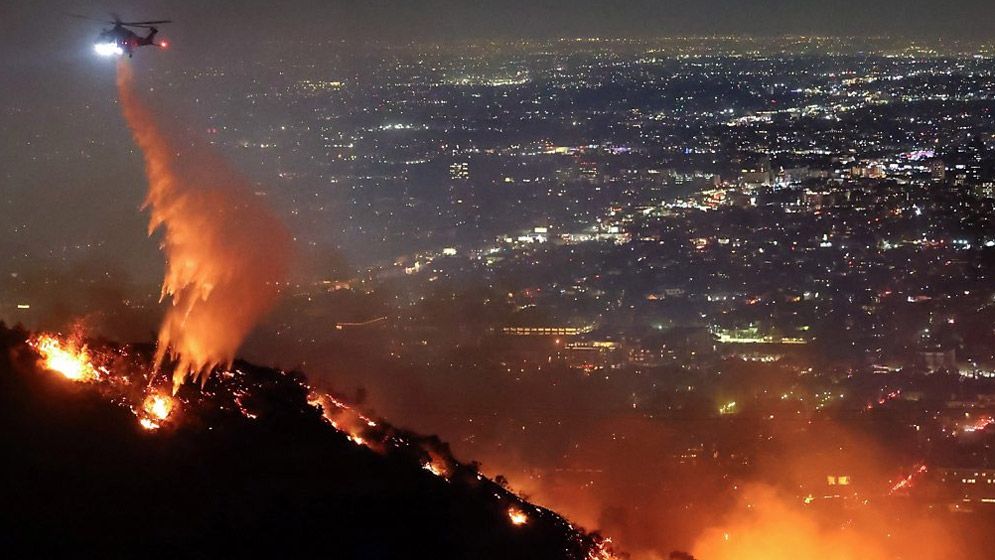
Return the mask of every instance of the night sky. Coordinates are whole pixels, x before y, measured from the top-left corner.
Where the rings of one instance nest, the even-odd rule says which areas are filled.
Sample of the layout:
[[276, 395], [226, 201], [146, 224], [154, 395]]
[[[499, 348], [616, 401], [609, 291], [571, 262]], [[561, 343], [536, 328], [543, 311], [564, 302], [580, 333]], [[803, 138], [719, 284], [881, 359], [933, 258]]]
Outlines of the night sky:
[[174, 1], [98, 2], [60, 1], [38, 2], [9, 0], [3, 3], [2, 42], [6, 60], [13, 54], [78, 40], [85, 31], [78, 22], [59, 17], [60, 12], [74, 12], [97, 16], [114, 10], [130, 18], [172, 17], [178, 21], [176, 36], [208, 46], [216, 38], [228, 41], [287, 33], [306, 33], [321, 38], [334, 37], [396, 39], [434, 39], [531, 36], [554, 37], [581, 35], [652, 36], [675, 34], [736, 34], [773, 35], [789, 33], [862, 35], [887, 34], [983, 38], [991, 35], [995, 18], [987, 0], [960, 0], [941, 2], [926, 0], [884, 0], [872, 2], [853, 0], [635, 0], [623, 1], [585, 0], [492, 1], [466, 0], [395, 0], [341, 1], [328, 0], [209, 2]]

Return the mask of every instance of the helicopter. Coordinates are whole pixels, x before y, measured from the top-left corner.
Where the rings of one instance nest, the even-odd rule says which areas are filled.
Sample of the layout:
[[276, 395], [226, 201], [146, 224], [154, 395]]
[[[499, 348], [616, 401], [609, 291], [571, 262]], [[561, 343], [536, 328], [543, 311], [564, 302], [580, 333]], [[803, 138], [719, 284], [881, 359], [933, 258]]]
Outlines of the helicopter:
[[[100, 33], [94, 46], [95, 51], [102, 56], [122, 55], [126, 54], [131, 58], [135, 49], [144, 46], [157, 46], [163, 48], [168, 46], [166, 41], [155, 42], [155, 37], [159, 30], [153, 25], [171, 23], [171, 20], [164, 20], [125, 22], [116, 14], [111, 14], [113, 21], [101, 20], [76, 14], [68, 14], [75, 17], [113, 25], [112, 29], [105, 29]], [[149, 29], [148, 34], [143, 37], [129, 28], [140, 28]]]

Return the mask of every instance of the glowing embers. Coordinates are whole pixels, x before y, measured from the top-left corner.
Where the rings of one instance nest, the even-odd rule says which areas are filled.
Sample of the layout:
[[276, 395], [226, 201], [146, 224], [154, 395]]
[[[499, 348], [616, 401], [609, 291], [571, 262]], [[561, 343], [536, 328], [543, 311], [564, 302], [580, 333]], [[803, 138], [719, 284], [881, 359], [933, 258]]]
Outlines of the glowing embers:
[[455, 465], [444, 455], [434, 449], [427, 446], [422, 446], [423, 451], [427, 454], [427, 459], [422, 462], [422, 468], [436, 476], [448, 481], [453, 474]]
[[431, 460], [423, 463], [423, 469], [426, 470], [436, 476], [443, 478], [448, 478], [448, 467], [441, 461]]
[[152, 393], [145, 398], [141, 410], [137, 412], [140, 425], [147, 430], [155, 430], [161, 427], [163, 423], [169, 419], [175, 409], [176, 403], [175, 399], [167, 394], [159, 393]]
[[107, 42], [103, 43], [98, 43], [94, 45], [94, 50], [98, 55], [107, 57], [112, 56], [119, 56], [124, 54], [123, 49], [117, 44], [113, 42]]
[[972, 433], [986, 430], [990, 425], [995, 424], [995, 420], [990, 416], [984, 416], [973, 422], [961, 427], [961, 433]]
[[[252, 420], [258, 419], [258, 414], [249, 409], [244, 402], [244, 400], [249, 394], [248, 390], [244, 388], [240, 388], [231, 392], [236, 406], [243, 417]], [[222, 375], [229, 378], [229, 374], [223, 372]]]
[[910, 474], [903, 478], [898, 480], [889, 490], [889, 495], [894, 495], [898, 493], [907, 492], [913, 487], [915, 482], [919, 477], [927, 472], [927, 466], [923, 463], [921, 463], [915, 467]]
[[66, 337], [56, 334], [42, 333], [29, 338], [28, 343], [40, 356], [40, 366], [74, 382], [96, 384], [100, 393], [111, 398], [117, 403], [130, 409], [138, 419], [140, 426], [148, 430], [157, 430], [174, 414], [178, 401], [164, 392], [156, 390], [145, 394], [144, 400], [139, 403], [128, 396], [135, 394], [132, 378], [127, 375], [114, 374], [102, 364], [119, 363], [115, 361], [127, 356], [127, 352], [105, 350], [95, 354], [84, 342], [81, 334]]
[[513, 506], [508, 508], [508, 515], [509, 519], [513, 525], [518, 526], [525, 525], [528, 521], [528, 517], [525, 512], [520, 509]]
[[356, 444], [380, 450], [384, 447], [383, 435], [371, 439], [369, 429], [377, 427], [377, 423], [341, 401], [327, 394], [310, 393], [308, 400], [309, 404], [321, 410], [324, 421], [338, 431], [345, 433], [348, 440]]
[[883, 406], [887, 403], [901, 397], [902, 393], [901, 389], [897, 389], [881, 396], [874, 402], [868, 402], [865, 408], [867, 410], [872, 410], [877, 407]]
[[56, 336], [45, 334], [41, 334], [31, 339], [29, 343], [42, 357], [42, 364], [45, 368], [58, 373], [70, 380], [80, 382], [98, 382], [106, 371], [95, 366], [87, 346], [74, 339], [63, 340]]

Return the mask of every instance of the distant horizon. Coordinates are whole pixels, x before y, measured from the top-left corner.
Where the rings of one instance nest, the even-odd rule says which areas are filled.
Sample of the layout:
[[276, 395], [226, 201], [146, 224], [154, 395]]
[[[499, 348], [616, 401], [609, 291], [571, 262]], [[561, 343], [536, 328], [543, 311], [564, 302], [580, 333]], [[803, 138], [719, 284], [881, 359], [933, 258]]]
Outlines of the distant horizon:
[[[995, 41], [995, 16], [988, 1], [968, 0], [938, 3], [925, 0], [883, 0], [878, 2], [794, 0], [631, 0], [619, 2], [592, 0], [526, 2], [519, 0], [483, 3], [452, 0], [384, 0], [363, 2], [301, 0], [274, 5], [257, 0], [222, 5], [180, 1], [144, 0], [124, 4], [116, 2], [83, 3], [76, 0], [58, 0], [41, 5], [33, 2], [9, 2], [0, 29], [0, 42], [6, 50], [26, 47], [51, 49], [53, 44], [79, 33], [89, 33], [101, 25], [68, 16], [74, 14], [101, 19], [114, 12], [127, 19], [172, 19], [166, 29], [188, 41], [196, 39], [207, 45], [246, 39], [332, 37], [406, 41], [445, 40], [456, 38], [523, 38], [612, 37], [627, 38], [662, 37], [741, 36], [902, 37], [932, 39]], [[26, 27], [24, 21], [39, 22]]]
[[[370, 45], [382, 44], [403, 46], [414, 45], [434, 45], [504, 43], [603, 42], [645, 42], [683, 40], [724, 40], [729, 41], [744, 40], [768, 41], [801, 39], [814, 40], [841, 40], [894, 41], [932, 45], [936, 43], [949, 44], [966, 44], [995, 47], [995, 38], [987, 39], [909, 36], [897, 34], [891, 35], [863, 35], [859, 34], [847, 35], [825, 35], [789, 33], [764, 35], [754, 34], [703, 34], [639, 36], [606, 35], [546, 36], [508, 36], [480, 38], [475, 39], [463, 37], [446, 39], [413, 39], [395, 40], [383, 38], [338, 38], [330, 37], [321, 41], [331, 43]], [[277, 37], [266, 41], [287, 43]]]

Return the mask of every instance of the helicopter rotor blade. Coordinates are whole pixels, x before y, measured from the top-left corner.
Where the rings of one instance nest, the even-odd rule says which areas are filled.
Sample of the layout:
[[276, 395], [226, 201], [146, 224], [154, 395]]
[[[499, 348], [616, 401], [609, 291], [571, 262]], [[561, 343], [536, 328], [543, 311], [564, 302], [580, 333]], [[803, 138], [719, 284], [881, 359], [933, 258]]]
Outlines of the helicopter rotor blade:
[[171, 23], [171, 20], [156, 20], [152, 21], [127, 22], [117, 22], [121, 25], [128, 26], [146, 26], [154, 24], [158, 24]]
[[66, 13], [68, 16], [86, 20], [93, 21], [105, 24], [114, 24], [115, 22], [83, 15], [79, 14], [71, 13]]
[[172, 23], [172, 20], [157, 20], [130, 22], [124, 22], [117, 13], [110, 13], [109, 15], [113, 18], [112, 20], [100, 19], [84, 15], [73, 13], [66, 13], [68, 16], [91, 21], [118, 26], [133, 27], [149, 28], [156, 24]]

